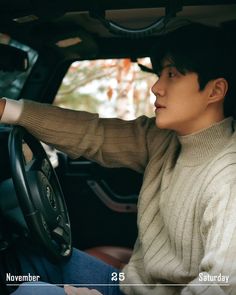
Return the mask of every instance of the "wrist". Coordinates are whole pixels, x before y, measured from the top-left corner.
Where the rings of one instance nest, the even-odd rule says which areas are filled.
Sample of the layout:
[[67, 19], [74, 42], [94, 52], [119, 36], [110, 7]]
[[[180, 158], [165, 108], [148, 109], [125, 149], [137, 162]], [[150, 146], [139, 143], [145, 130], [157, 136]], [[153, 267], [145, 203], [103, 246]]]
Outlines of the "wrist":
[[2, 98], [0, 98], [0, 120], [2, 116], [5, 108], [6, 103], [6, 99]]

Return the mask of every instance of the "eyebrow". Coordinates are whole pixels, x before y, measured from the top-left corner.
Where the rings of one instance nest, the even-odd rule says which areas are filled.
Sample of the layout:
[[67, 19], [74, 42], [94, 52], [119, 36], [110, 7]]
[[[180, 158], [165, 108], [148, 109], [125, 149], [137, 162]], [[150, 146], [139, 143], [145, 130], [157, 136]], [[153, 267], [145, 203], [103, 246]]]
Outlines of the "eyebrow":
[[164, 65], [161, 67], [161, 71], [166, 68], [176, 67], [177, 66], [173, 63], [169, 63], [169, 64]]
[[157, 74], [160, 75], [160, 74], [165, 68], [169, 68], [174, 67], [176, 68], [176, 65], [173, 63], [169, 63], [165, 65], [161, 65], [160, 69], [157, 71]]

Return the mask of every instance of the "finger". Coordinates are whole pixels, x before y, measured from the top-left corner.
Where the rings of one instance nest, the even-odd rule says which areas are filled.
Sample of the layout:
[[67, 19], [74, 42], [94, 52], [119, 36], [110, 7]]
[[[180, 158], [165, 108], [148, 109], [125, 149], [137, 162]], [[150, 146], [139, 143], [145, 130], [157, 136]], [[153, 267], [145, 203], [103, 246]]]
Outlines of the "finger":
[[[79, 293], [79, 289], [82, 289], [80, 288], [76, 288], [72, 286], [68, 285], [66, 285], [65, 284], [64, 289], [67, 295], [78, 295], [82, 293]], [[84, 294], [83, 292], [82, 295]]]
[[67, 295], [101, 295], [101, 293], [94, 289], [91, 290], [87, 288], [77, 288], [69, 285], [65, 285], [64, 288], [65, 291]]
[[95, 289], [91, 289], [91, 295], [102, 295], [102, 293], [101, 293]]

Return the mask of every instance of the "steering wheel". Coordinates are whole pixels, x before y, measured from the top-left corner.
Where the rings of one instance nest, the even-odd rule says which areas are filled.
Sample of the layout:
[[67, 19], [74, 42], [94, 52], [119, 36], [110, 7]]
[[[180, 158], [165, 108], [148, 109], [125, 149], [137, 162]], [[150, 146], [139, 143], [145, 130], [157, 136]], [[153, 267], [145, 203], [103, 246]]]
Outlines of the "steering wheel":
[[39, 247], [43, 249], [48, 258], [53, 261], [57, 261], [63, 258], [69, 257], [72, 251], [70, 222], [67, 209], [64, 198], [58, 179], [45, 151], [39, 141], [22, 127], [17, 126], [12, 129], [9, 137], [8, 145], [13, 182], [14, 184], [19, 203], [30, 232]]

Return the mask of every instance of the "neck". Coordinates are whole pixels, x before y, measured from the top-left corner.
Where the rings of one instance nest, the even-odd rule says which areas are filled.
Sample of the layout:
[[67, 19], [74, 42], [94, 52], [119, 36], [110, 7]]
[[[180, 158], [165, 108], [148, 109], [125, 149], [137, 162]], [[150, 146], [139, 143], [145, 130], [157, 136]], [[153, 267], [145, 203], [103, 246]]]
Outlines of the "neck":
[[219, 122], [225, 119], [223, 112], [213, 112], [215, 113], [209, 114], [209, 113], [206, 115], [196, 119], [197, 120], [192, 120], [183, 124], [185, 126], [180, 126], [180, 128], [177, 127], [175, 130], [177, 134], [177, 135], [182, 136], [189, 135], [193, 133], [195, 133], [199, 131], [207, 128], [218, 122]]
[[206, 128], [191, 134], [184, 136], [178, 136], [179, 141], [181, 146], [180, 156], [178, 161], [186, 165], [191, 166], [196, 165], [207, 162], [227, 146], [231, 137], [234, 132], [233, 119], [232, 117], [228, 117], [222, 121], [217, 122]]

